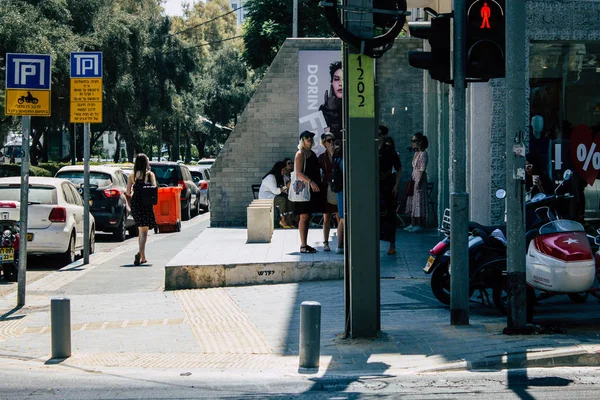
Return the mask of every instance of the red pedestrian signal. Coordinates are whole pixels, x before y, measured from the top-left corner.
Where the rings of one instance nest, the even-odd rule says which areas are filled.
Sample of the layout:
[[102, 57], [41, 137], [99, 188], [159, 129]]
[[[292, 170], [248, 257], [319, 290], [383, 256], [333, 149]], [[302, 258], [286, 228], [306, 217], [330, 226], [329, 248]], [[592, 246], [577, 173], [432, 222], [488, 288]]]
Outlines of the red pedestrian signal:
[[467, 78], [475, 79], [486, 81], [492, 78], [500, 78], [505, 76], [505, 0], [467, 0], [467, 22], [466, 33], [467, 63]]
[[486, 1], [483, 5], [481, 8], [481, 12], [480, 12], [482, 20], [482, 25], [481, 23], [480, 29], [484, 29], [486, 28], [491, 29], [490, 23], [489, 21], [491, 14], [491, 10]]

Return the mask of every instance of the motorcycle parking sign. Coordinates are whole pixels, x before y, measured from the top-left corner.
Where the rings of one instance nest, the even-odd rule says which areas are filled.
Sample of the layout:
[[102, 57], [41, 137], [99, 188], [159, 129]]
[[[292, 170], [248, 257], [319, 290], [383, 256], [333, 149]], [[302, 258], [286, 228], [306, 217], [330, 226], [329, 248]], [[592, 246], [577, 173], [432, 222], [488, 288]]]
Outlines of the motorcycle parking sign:
[[5, 111], [6, 115], [17, 116], [50, 116], [51, 62], [51, 55], [6, 53], [6, 92]]

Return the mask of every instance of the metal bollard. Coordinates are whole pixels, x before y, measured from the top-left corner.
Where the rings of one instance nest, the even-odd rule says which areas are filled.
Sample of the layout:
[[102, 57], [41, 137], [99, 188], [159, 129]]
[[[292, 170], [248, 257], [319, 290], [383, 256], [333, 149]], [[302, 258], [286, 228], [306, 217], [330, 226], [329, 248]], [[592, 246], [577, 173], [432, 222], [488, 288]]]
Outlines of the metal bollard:
[[314, 301], [305, 301], [301, 303], [300, 318], [300, 338], [299, 363], [301, 368], [317, 368], [319, 365], [320, 351], [320, 338], [321, 316], [321, 303]]
[[55, 359], [67, 358], [71, 356], [71, 331], [70, 308], [70, 299], [66, 298], [53, 298], [51, 301], [51, 336], [52, 358]]

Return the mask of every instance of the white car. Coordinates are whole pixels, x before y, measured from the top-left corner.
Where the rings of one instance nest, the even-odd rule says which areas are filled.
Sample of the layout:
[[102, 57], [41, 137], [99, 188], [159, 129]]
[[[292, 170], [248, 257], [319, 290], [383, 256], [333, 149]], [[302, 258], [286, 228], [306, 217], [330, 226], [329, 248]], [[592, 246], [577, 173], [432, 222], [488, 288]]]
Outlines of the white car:
[[[84, 206], [83, 201], [76, 188], [69, 180], [45, 177], [29, 177], [27, 253], [35, 255], [46, 254], [61, 254], [65, 263], [71, 263], [75, 261], [77, 253], [83, 250], [84, 244]], [[20, 221], [20, 177], [0, 178], [0, 219]], [[90, 233], [89, 237], [90, 245], [90, 255], [95, 251], [95, 222], [93, 216], [89, 213], [90, 223]]]

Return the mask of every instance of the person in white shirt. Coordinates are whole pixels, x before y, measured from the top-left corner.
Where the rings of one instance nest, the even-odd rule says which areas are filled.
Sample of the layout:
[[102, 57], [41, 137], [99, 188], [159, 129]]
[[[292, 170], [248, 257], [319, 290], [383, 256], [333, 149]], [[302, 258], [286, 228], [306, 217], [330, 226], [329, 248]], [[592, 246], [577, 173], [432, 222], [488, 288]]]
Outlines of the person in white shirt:
[[258, 196], [259, 199], [274, 199], [274, 204], [278, 209], [281, 217], [279, 225], [285, 229], [293, 228], [292, 219], [292, 207], [287, 195], [290, 184], [284, 185], [283, 177], [286, 171], [286, 164], [281, 161], [277, 161], [270, 171], [263, 177]]

